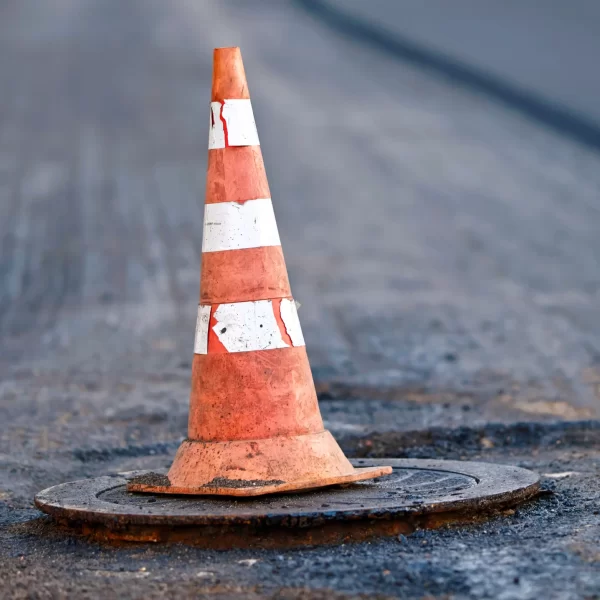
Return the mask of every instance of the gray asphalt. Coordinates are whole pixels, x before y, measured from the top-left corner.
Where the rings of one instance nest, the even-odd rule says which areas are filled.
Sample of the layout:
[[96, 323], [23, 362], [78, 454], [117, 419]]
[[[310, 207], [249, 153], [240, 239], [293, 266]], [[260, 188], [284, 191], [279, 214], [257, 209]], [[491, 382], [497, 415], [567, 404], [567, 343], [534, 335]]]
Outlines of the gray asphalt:
[[[421, 598], [427, 592], [473, 598], [576, 598], [598, 594], [596, 488], [598, 457], [597, 421], [600, 395], [599, 234], [600, 153], [580, 136], [563, 133], [483, 92], [342, 31], [301, 1], [171, 0], [13, 0], [0, 4], [0, 535], [1, 577], [14, 597], [96, 596], [118, 588], [120, 597], [155, 596], [168, 590], [191, 594], [202, 578], [205, 594], [250, 597], [260, 585], [300, 598], [307, 589]], [[260, 555], [261, 565], [254, 571], [239, 563], [248, 553], [213, 554], [183, 549], [106, 549], [56, 533], [31, 505], [34, 492], [61, 481], [138, 468], [165, 468], [186, 428], [189, 375], [197, 300], [212, 47], [241, 45], [285, 254], [326, 422], [349, 453], [474, 458], [518, 464], [548, 473], [574, 472], [558, 481], [559, 494], [485, 528], [431, 533], [406, 549], [388, 541], [348, 549]]]

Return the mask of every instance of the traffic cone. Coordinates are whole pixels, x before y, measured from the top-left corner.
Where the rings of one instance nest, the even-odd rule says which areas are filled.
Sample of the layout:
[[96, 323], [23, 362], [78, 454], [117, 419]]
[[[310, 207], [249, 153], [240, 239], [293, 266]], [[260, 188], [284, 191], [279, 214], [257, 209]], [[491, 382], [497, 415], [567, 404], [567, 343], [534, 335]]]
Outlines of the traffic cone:
[[205, 206], [201, 286], [193, 361], [188, 438], [181, 444], [167, 476], [146, 475], [132, 481], [127, 489], [138, 492], [248, 496], [306, 489], [359, 481], [389, 474], [392, 467], [353, 468], [330, 433], [323, 426], [295, 302], [292, 298], [239, 48], [221, 48], [214, 51], [207, 182]]

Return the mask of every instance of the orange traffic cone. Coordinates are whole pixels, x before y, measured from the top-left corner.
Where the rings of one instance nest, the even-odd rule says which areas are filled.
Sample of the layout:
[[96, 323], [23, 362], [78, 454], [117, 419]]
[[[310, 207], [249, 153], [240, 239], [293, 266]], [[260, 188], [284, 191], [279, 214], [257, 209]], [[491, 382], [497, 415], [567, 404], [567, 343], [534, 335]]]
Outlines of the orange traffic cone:
[[391, 467], [353, 468], [330, 433], [323, 426], [296, 307], [290, 288], [239, 48], [221, 48], [214, 51], [207, 182], [204, 224], [201, 287], [193, 362], [188, 439], [181, 444], [167, 477], [153, 475], [135, 479], [127, 488], [131, 491], [183, 494], [214, 494], [246, 496], [313, 488], [368, 479], [391, 473]]

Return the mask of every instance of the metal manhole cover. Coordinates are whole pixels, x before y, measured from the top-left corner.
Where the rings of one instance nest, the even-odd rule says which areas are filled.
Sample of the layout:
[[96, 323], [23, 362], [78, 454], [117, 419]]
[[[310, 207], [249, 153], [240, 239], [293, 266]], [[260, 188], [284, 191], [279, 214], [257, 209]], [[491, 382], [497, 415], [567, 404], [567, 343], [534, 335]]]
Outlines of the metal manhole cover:
[[379, 535], [393, 535], [412, 532], [416, 527], [433, 527], [448, 523], [478, 520], [481, 516], [528, 499], [538, 491], [539, 479], [535, 473], [516, 467], [470, 462], [401, 459], [371, 460], [351, 460], [356, 467], [391, 465], [394, 473], [380, 479], [301, 493], [245, 498], [166, 496], [130, 493], [125, 490], [127, 481], [141, 472], [65, 483], [40, 492], [35, 499], [37, 507], [70, 527], [102, 539], [117, 539], [135, 541], [183, 541], [209, 547], [271, 546], [334, 543], [362, 540]]

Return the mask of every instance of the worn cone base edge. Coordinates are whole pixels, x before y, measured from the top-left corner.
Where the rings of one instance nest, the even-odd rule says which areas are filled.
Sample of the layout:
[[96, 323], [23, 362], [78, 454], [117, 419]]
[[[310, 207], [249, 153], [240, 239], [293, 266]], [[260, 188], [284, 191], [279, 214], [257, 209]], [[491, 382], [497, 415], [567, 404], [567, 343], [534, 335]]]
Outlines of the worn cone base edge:
[[192, 488], [187, 487], [152, 485], [141, 483], [136, 483], [136, 479], [127, 485], [127, 491], [134, 492], [161, 494], [192, 495], [220, 495], [246, 497], [297, 491], [307, 491], [330, 486], [353, 483], [391, 474], [391, 467], [378, 467], [376, 468], [363, 468], [353, 469], [353, 473], [343, 476], [287, 483], [235, 488], [231, 487], [216, 487], [208, 486]]
[[206, 442], [186, 440], [180, 446], [167, 476], [151, 474], [132, 479], [127, 486], [128, 491], [166, 494], [252, 496], [313, 489], [371, 479], [390, 474], [393, 469], [388, 466], [361, 468], [354, 468], [329, 432], [323, 431], [319, 433], [299, 436], [281, 436], [259, 440], [244, 440], [217, 442]]

